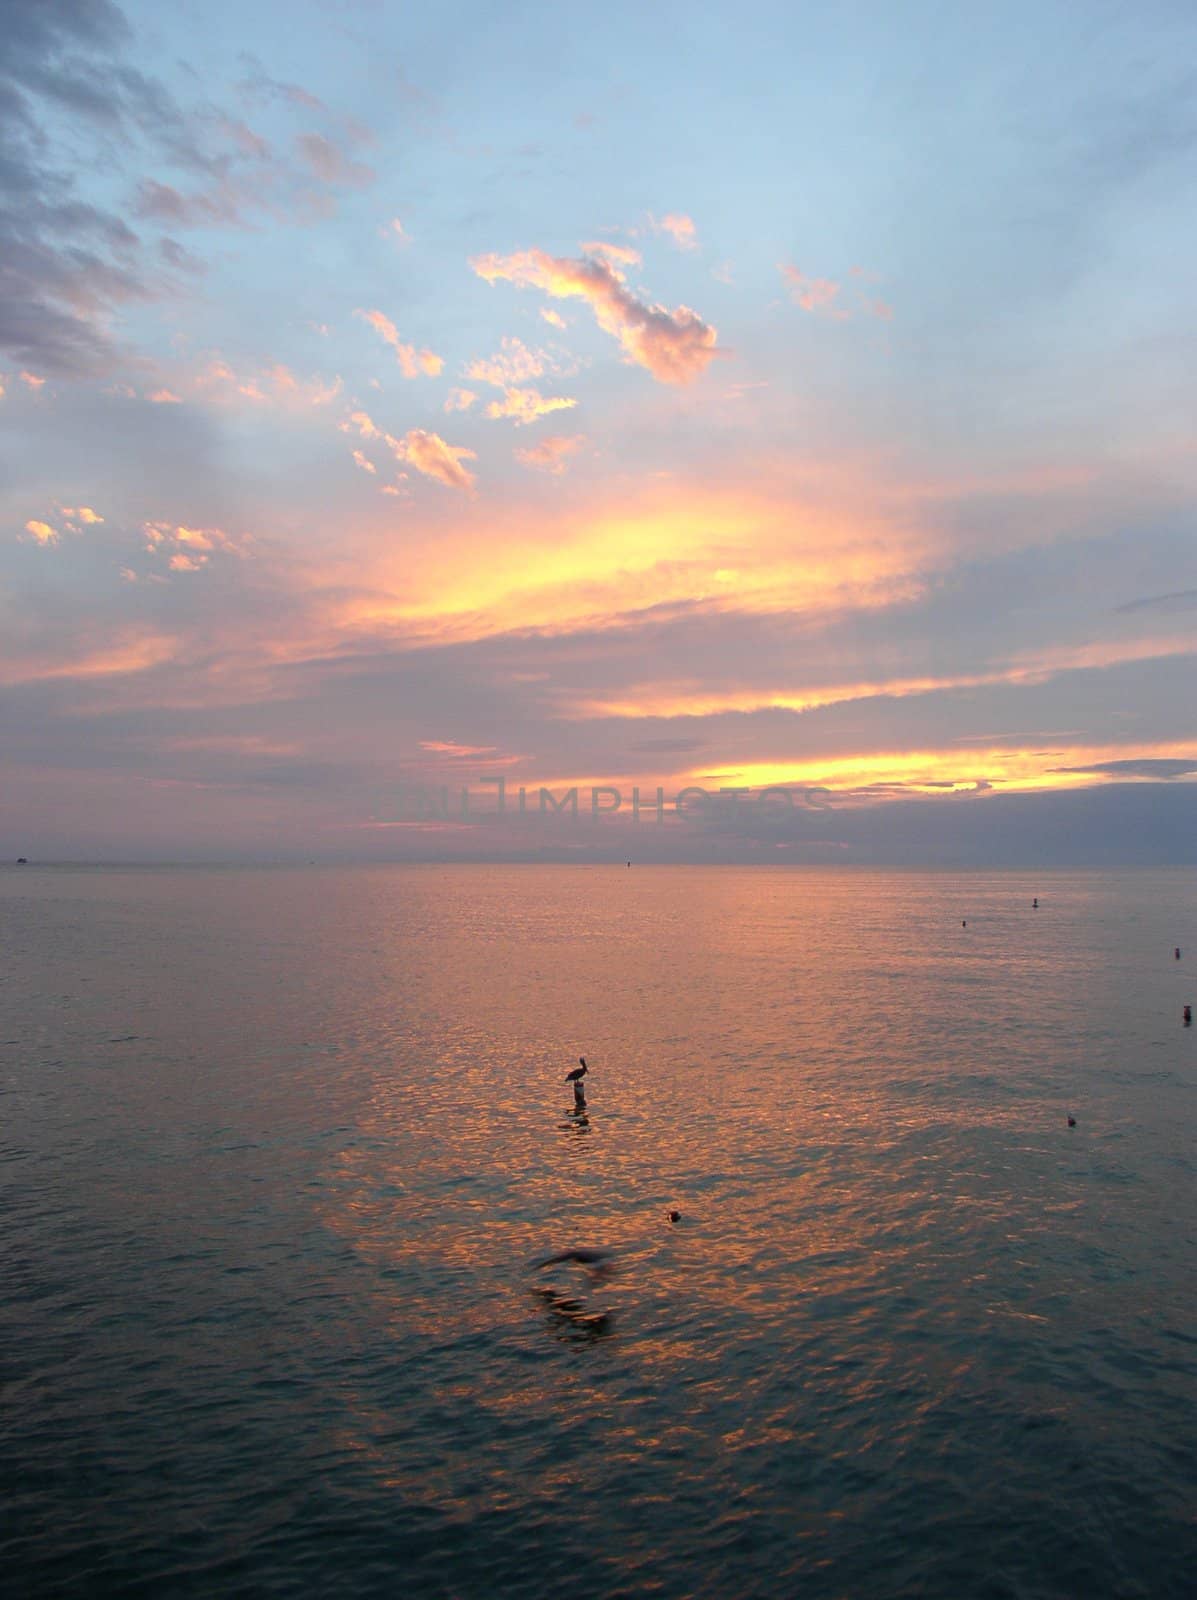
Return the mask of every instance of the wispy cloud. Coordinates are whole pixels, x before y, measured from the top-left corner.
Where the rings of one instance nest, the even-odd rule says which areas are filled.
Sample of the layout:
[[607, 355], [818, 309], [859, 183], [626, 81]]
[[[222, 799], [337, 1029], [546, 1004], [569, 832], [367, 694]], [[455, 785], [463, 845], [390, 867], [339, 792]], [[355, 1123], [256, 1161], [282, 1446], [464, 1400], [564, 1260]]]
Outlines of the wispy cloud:
[[321, 134], [309, 132], [296, 136], [296, 147], [314, 175], [324, 184], [359, 188], [369, 185], [376, 175], [372, 168], [347, 156], [344, 151]]
[[412, 380], [420, 376], [439, 376], [444, 366], [443, 359], [427, 348], [419, 350], [413, 345], [403, 342], [394, 323], [379, 310], [368, 310], [357, 309], [354, 314], [369, 323], [384, 341], [393, 348], [404, 377]]
[[1162, 613], [1171, 613], [1197, 609], [1197, 589], [1190, 589], [1142, 598], [1116, 606], [1115, 611], [1123, 614], [1147, 611]]
[[556, 475], [563, 473], [568, 465], [568, 459], [577, 452], [585, 441], [585, 435], [562, 436], [552, 435], [546, 437], [535, 445], [515, 451], [516, 459], [527, 466]]
[[537, 248], [505, 256], [487, 253], [470, 261], [475, 272], [488, 283], [505, 280], [518, 286], [536, 288], [556, 299], [580, 298], [590, 306], [600, 327], [618, 340], [627, 361], [643, 366], [660, 382], [685, 385], [700, 377], [714, 358], [718, 331], [685, 305], [672, 310], [640, 299], [627, 287], [623, 273], [610, 261], [608, 253], [574, 258], [554, 257]]

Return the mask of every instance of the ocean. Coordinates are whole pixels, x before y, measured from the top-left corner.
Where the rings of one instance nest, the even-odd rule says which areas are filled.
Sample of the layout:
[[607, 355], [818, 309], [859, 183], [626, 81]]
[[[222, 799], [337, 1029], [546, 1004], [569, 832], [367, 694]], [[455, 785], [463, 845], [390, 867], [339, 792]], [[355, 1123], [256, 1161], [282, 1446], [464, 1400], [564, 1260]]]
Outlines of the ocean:
[[[1191, 1596], [1197, 1552], [1197, 1329], [1194, 1260], [1197, 1033], [1181, 1016], [1197, 998], [1197, 895], [1192, 871], [930, 872], [632, 866], [286, 868], [6, 868], [0, 871], [0, 1379], [0, 1588], [6, 1596], [653, 1597], [961, 1600]], [[585, 1056], [584, 1110], [564, 1077]]]

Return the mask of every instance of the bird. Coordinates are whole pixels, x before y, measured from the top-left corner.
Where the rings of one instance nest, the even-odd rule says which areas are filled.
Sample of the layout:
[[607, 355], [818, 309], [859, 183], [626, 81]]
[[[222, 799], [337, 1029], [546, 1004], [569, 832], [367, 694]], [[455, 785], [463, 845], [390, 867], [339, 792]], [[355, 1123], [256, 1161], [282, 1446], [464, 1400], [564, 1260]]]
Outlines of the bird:
[[574, 1069], [566, 1075], [565, 1081], [570, 1082], [577, 1082], [587, 1074], [588, 1070], [585, 1058], [579, 1057], [580, 1066]]

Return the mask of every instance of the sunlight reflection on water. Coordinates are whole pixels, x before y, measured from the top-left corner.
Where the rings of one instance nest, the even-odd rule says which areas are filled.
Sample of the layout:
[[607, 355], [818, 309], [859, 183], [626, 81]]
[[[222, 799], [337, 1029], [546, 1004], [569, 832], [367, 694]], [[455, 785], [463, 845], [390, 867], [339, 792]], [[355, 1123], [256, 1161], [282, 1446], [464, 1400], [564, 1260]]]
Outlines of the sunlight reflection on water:
[[[3, 1316], [18, 1403], [6, 1443], [27, 1472], [19, 1520], [2, 1549], [50, 1584], [87, 1573], [92, 1593], [144, 1582], [180, 1592], [333, 1592], [439, 1594], [854, 1594], [1178, 1594], [1192, 1538], [1183, 1489], [1194, 1471], [1191, 1300], [1193, 1037], [1176, 1027], [1185, 977], [1160, 953], [1195, 945], [1190, 886], [1164, 874], [938, 875], [762, 871], [429, 868], [351, 872], [45, 873], [1, 885], [24, 1007], [7, 1022], [5, 1171], [15, 1292]], [[534, 1272], [532, 1261], [575, 1246], [609, 1248], [616, 1270], [603, 1282], [571, 1260]], [[586, 1054], [586, 1119], [576, 1116], [565, 1072]]]

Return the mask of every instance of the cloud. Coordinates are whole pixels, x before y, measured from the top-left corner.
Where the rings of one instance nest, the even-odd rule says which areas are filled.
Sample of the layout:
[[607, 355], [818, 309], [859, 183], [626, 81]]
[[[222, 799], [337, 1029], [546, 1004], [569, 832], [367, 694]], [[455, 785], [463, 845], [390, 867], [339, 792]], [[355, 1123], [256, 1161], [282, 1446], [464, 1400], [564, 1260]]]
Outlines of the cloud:
[[559, 330], [564, 330], [567, 326], [563, 317], [557, 312], [550, 308], [541, 308], [539, 313], [542, 319], [551, 326]]
[[150, 393], [147, 397], [152, 404], [182, 404], [181, 397], [166, 388], [162, 388]]
[[1047, 769], [1054, 774], [1097, 774], [1167, 781], [1197, 773], [1197, 757], [1185, 758], [1137, 758], [1096, 762], [1089, 766], [1061, 767]]
[[62, 507], [62, 515], [69, 521], [86, 526], [103, 524], [104, 520], [94, 509], [88, 506], [83, 506], [76, 508]]
[[1122, 604], [1114, 608], [1117, 613], [1125, 614], [1148, 610], [1164, 613], [1170, 613], [1197, 609], [1197, 589], [1192, 589], [1173, 592], [1158, 596], [1146, 597]]
[[352, 453], [352, 457], [356, 465], [362, 470], [374, 476], [377, 470], [373, 462], [361, 451], [355, 448]]
[[143, 522], [142, 526], [147, 552], [156, 556], [167, 556], [168, 570], [176, 572], [198, 572], [208, 565], [212, 556], [218, 553], [240, 556], [244, 554], [242, 544], [217, 527], [196, 527], [159, 520]]
[[376, 174], [373, 169], [346, 156], [344, 152], [321, 134], [308, 132], [296, 136], [296, 147], [314, 175], [324, 184], [358, 188], [365, 187], [375, 180]]
[[[204, 365], [191, 379], [192, 385], [204, 395], [225, 403], [238, 404], [245, 399], [255, 404], [276, 405], [287, 410], [306, 410], [326, 406], [339, 397], [344, 386], [339, 376], [330, 381], [319, 377], [302, 379], [282, 363], [248, 372], [237, 373], [218, 352], [209, 356]], [[150, 397], [156, 404], [169, 403], [170, 390], [163, 390]]]
[[444, 367], [443, 359], [427, 348], [417, 351], [414, 346], [401, 341], [396, 326], [379, 310], [366, 311], [358, 308], [354, 313], [371, 325], [384, 341], [394, 349], [404, 378], [413, 379], [421, 375], [438, 376]]
[[558, 476], [565, 471], [569, 457], [575, 453], [585, 441], [585, 435], [569, 436], [548, 436], [535, 445], [515, 452], [517, 460], [526, 465]]
[[450, 390], [442, 408], [447, 413], [468, 411], [479, 398], [475, 392], [464, 388], [455, 387]]
[[28, 371], [22, 370], [19, 375], [20, 381], [33, 390], [37, 391], [44, 387], [46, 382], [45, 378]]
[[380, 231], [384, 237], [392, 239], [401, 247], [407, 247], [411, 241], [400, 219], [396, 217], [388, 222]]
[[57, 531], [50, 525], [43, 521], [31, 519], [25, 523], [25, 531], [39, 544], [45, 546], [58, 541], [59, 536]]
[[686, 385], [701, 376], [714, 357], [718, 332], [686, 305], [673, 310], [641, 300], [627, 288], [622, 273], [605, 257], [585, 256], [578, 259], [554, 257], [536, 248], [506, 256], [491, 253], [472, 258], [471, 265], [478, 276], [490, 283], [503, 279], [518, 286], [536, 288], [556, 299], [580, 298], [588, 303], [600, 327], [619, 341], [627, 361], [644, 367], [660, 382]]
[[536, 389], [524, 387], [508, 387], [504, 392], [503, 399], [490, 402], [485, 409], [487, 417], [493, 419], [513, 419], [517, 426], [528, 426], [544, 416], [560, 410], [571, 409], [577, 405], [576, 399], [564, 397], [543, 397]]
[[501, 388], [542, 375], [545, 370], [546, 358], [542, 351], [529, 349], [517, 337], [505, 336], [501, 341], [501, 352], [484, 360], [474, 360], [466, 368], [466, 377]]
[[526, 380], [543, 374], [548, 359], [543, 351], [528, 348], [517, 337], [502, 338], [500, 352], [484, 360], [475, 360], [466, 367], [466, 376], [503, 390], [503, 399], [490, 402], [486, 408], [486, 416], [492, 419], [512, 418], [519, 425], [527, 425], [552, 412], [572, 408], [578, 403], [572, 398], [543, 397], [536, 389], [526, 386]]
[[695, 250], [698, 245], [696, 226], [688, 215], [671, 212], [658, 220], [649, 213], [649, 223], [655, 233], [663, 233], [671, 237], [678, 248], [684, 250]]
[[[116, 318], [126, 307], [179, 292], [173, 273], [203, 269], [173, 241], [152, 237], [155, 227], [243, 226], [247, 211], [308, 218], [329, 213], [331, 184], [359, 187], [373, 175], [318, 132], [298, 135], [295, 158], [274, 158], [269, 143], [242, 119], [204, 100], [185, 107], [159, 81], [130, 64], [136, 34], [112, 0], [56, 0], [52, 3], [5, 6], [0, 47], [0, 348], [35, 370], [72, 377], [104, 376], [125, 358]], [[99, 195], [121, 184], [135, 192], [132, 205], [82, 200], [78, 192], [102, 166], [105, 176]], [[275, 88], [287, 105], [328, 115], [321, 103], [286, 84]], [[134, 232], [123, 213], [128, 209], [150, 227]]]
[[404, 436], [397, 453], [418, 471], [448, 487], [468, 492], [474, 490], [475, 476], [461, 465], [461, 461], [477, 459], [474, 451], [464, 448], [451, 446], [435, 433], [413, 428]]
[[642, 259], [641, 253], [633, 247], [623, 246], [601, 241], [592, 241], [582, 243], [581, 248], [587, 256], [598, 256], [614, 267], [641, 265]]
[[838, 320], [846, 320], [850, 314], [837, 303], [843, 285], [829, 279], [810, 277], [802, 273], [793, 265], [781, 264], [778, 269], [785, 280], [788, 293], [796, 305], [809, 312], [827, 315]]

